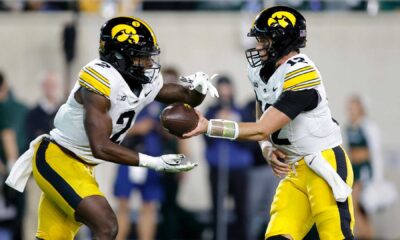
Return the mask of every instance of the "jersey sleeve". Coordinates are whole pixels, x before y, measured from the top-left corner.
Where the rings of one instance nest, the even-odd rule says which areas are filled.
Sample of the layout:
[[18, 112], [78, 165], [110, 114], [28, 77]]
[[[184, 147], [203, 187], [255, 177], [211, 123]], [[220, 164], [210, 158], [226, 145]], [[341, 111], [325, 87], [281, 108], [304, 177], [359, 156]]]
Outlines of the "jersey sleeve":
[[79, 85], [93, 92], [101, 95], [107, 98], [108, 99], [110, 99], [110, 92], [111, 94], [110, 85], [110, 80], [103, 74], [97, 69], [95, 65], [88, 65], [84, 67], [83, 67], [79, 74]]
[[321, 79], [320, 75], [318, 71], [314, 66], [307, 64], [302, 64], [298, 63], [289, 68], [284, 77], [283, 92], [288, 91], [295, 91], [308, 89], [312, 88], [321, 84]]
[[280, 95], [278, 100], [272, 105], [280, 111], [286, 114], [292, 120], [297, 117], [300, 113], [304, 111], [308, 111], [312, 110], [317, 107], [320, 98], [318, 93], [316, 89], [306, 89], [308, 90], [294, 91], [288, 91], [284, 92]]

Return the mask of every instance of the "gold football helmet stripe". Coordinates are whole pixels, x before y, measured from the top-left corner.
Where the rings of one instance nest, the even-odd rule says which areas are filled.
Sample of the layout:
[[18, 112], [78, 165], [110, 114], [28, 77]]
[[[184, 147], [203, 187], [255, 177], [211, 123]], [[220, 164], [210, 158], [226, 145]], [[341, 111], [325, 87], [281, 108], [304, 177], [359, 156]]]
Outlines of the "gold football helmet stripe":
[[108, 97], [110, 96], [110, 88], [109, 84], [106, 84], [90, 74], [85, 71], [81, 71], [79, 75], [80, 80], [80, 84], [82, 82], [91, 87], [102, 93], [104, 95]]
[[314, 70], [313, 71], [307, 72], [293, 77], [285, 81], [283, 86], [283, 90], [290, 88], [299, 84], [305, 83], [309, 81], [315, 80], [315, 79], [319, 78], [319, 74]]

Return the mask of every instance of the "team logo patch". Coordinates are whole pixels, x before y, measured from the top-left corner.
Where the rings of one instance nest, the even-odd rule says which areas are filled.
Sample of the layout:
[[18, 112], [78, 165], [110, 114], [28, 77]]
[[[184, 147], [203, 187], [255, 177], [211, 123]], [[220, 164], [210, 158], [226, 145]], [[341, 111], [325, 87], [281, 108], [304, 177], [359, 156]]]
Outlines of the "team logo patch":
[[279, 11], [272, 14], [272, 15], [268, 20], [268, 26], [270, 26], [274, 27], [279, 25], [280, 26], [284, 28], [285, 28], [290, 24], [294, 27], [296, 22], [296, 18], [292, 13], [285, 11]]
[[132, 44], [137, 44], [139, 41], [140, 37], [137, 33], [135, 27], [139, 27], [141, 25], [138, 21], [134, 21], [133, 20], [132, 25], [124, 24], [120, 24], [113, 27], [111, 31], [112, 39], [115, 39], [120, 42], [124, 42], [127, 41]]

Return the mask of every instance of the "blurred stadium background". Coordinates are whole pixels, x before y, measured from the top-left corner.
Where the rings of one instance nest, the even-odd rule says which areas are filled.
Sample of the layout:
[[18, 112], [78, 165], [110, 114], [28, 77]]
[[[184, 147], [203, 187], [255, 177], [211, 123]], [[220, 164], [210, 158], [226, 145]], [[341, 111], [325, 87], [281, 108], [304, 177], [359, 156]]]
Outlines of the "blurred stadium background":
[[[36, 0], [2, 0], [0, 4], [0, 46], [1, 51], [0, 68], [16, 97], [28, 106], [33, 106], [40, 97], [39, 76], [45, 69], [59, 73], [69, 89], [74, 82], [81, 67], [98, 55], [99, 29], [107, 18], [118, 15], [135, 15], [147, 21], [155, 32], [161, 47], [161, 66], [175, 66], [184, 75], [200, 70], [209, 74], [218, 73], [226, 74], [232, 78], [236, 87], [235, 101], [242, 105], [255, 96], [247, 79], [245, 50], [251, 46], [246, 34], [256, 13], [264, 6], [283, 4], [295, 7], [304, 13], [307, 20], [308, 34], [307, 46], [304, 50], [316, 63], [322, 74], [328, 94], [332, 112], [339, 123], [346, 123], [346, 103], [349, 95], [356, 93], [365, 97], [369, 116], [377, 123], [381, 129], [385, 176], [400, 190], [400, 154], [399, 145], [400, 99], [398, 91], [400, 84], [400, 1], [390, 0], [386, 1], [332, 0], [243, 1], [235, 0], [194, 1], [112, 0], [42, 1]], [[204, 147], [203, 138], [190, 139], [190, 156], [199, 162], [199, 168], [185, 175], [178, 194], [178, 203], [187, 210], [194, 212], [206, 212], [210, 209], [209, 190], [207, 182], [207, 165], [204, 159]], [[400, 202], [376, 213], [372, 217], [378, 239], [400, 239]], [[36, 213], [39, 191], [32, 179], [28, 188], [27, 212], [25, 216], [24, 239], [32, 239], [36, 224]], [[111, 190], [115, 169], [114, 164], [105, 164], [97, 168], [97, 178], [113, 207], [115, 203]], [[71, 40], [76, 42], [74, 54], [66, 61], [65, 40], [69, 51]], [[75, 40], [70, 29], [65, 39], [65, 26], [73, 27], [76, 31]], [[200, 109], [205, 110], [212, 100], [208, 97]], [[134, 208], [138, 208], [140, 199], [134, 197], [132, 201]], [[203, 239], [207, 239], [207, 234], [203, 234]]]

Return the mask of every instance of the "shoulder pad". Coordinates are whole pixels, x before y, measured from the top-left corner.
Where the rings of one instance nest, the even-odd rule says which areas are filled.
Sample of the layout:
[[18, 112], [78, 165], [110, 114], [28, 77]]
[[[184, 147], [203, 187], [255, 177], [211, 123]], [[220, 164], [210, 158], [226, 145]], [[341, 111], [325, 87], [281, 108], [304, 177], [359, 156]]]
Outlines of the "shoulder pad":
[[110, 80], [112, 75], [111, 70], [112, 72], [112, 66], [105, 62], [99, 60], [95, 60], [88, 64], [82, 68], [79, 74], [79, 82], [80, 86], [87, 88], [87, 89], [96, 93], [102, 95], [108, 99], [110, 98]]
[[301, 90], [308, 89], [321, 84], [321, 78], [319, 73], [315, 66], [312, 63], [309, 59], [304, 57], [300, 55], [300, 56], [296, 57], [296, 56], [288, 60], [285, 64], [288, 64], [284, 77], [283, 91], [290, 91], [288, 90], [296, 91]]

